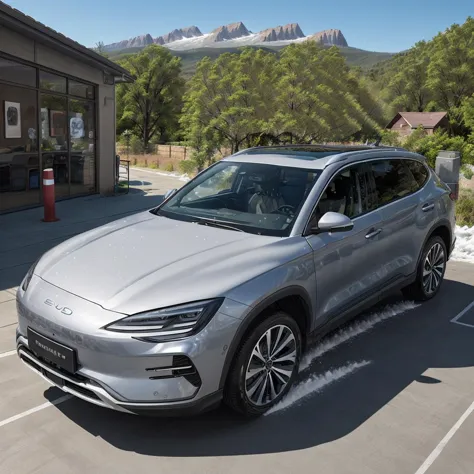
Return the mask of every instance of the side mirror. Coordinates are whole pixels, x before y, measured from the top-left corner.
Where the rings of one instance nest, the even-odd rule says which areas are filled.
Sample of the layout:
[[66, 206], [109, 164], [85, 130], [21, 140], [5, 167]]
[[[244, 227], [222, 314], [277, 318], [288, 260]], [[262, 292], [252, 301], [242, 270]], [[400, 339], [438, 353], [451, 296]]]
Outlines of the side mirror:
[[347, 232], [353, 229], [354, 225], [351, 219], [345, 215], [340, 213], [332, 212], [326, 212], [320, 219], [318, 223], [318, 229], [319, 233], [324, 232]]
[[170, 190], [169, 190], [165, 193], [164, 198], [165, 201], [167, 199], [176, 193], [177, 191], [177, 189], [175, 188]]

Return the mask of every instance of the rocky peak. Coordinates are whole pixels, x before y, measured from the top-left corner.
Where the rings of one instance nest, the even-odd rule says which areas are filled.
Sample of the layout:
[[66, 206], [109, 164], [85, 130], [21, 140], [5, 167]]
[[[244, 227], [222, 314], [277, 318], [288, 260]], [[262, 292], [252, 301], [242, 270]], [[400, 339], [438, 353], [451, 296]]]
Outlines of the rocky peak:
[[342, 33], [340, 29], [328, 29], [330, 30], [325, 30], [317, 33], [307, 38], [310, 40], [318, 41], [322, 44], [327, 45], [334, 45], [343, 47], [347, 47], [348, 45], [347, 41]]
[[110, 44], [104, 46], [105, 51], [121, 50], [121, 49], [137, 47], [144, 47], [148, 45], [153, 43], [153, 39], [150, 34], [142, 35], [115, 43]]
[[305, 36], [298, 23], [292, 23], [284, 26], [279, 26], [261, 31], [259, 34], [262, 41], [266, 42], [288, 40], [292, 40], [305, 37]]
[[220, 26], [211, 32], [212, 41], [217, 42], [238, 38], [251, 35], [250, 33], [242, 22], [238, 22], [230, 24], [224, 26]]
[[164, 35], [158, 37], [153, 40], [156, 44], [162, 45], [187, 38], [198, 37], [203, 35], [197, 26], [191, 26], [184, 28], [176, 29]]

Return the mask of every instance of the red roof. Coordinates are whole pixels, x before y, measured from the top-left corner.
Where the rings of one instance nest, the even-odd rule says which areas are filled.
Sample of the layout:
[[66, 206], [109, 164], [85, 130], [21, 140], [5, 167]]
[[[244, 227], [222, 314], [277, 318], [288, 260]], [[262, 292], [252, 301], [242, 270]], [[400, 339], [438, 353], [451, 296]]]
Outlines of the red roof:
[[401, 117], [413, 128], [419, 127], [420, 125], [428, 129], [436, 127], [441, 121], [441, 120], [447, 116], [447, 112], [399, 112], [394, 118], [388, 125], [387, 128], [391, 128], [399, 119]]

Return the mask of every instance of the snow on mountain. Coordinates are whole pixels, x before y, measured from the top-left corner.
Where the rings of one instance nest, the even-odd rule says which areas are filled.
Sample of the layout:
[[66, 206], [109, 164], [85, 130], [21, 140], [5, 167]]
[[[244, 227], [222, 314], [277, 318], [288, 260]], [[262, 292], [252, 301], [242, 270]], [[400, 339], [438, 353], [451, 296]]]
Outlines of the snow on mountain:
[[285, 46], [292, 43], [308, 40], [313, 40], [325, 45], [335, 45], [343, 47], [348, 46], [347, 42], [341, 31], [336, 29], [326, 30], [309, 36], [305, 36], [299, 25], [295, 23], [269, 28], [256, 33], [251, 33], [241, 21], [218, 27], [210, 33], [203, 34], [197, 26], [176, 29], [165, 35], [159, 36], [153, 39], [149, 34], [111, 44], [104, 47], [106, 51], [116, 51], [134, 47], [144, 47], [152, 43], [159, 44], [173, 50], [180, 51], [209, 47], [214, 48], [228, 48], [254, 45], [265, 46]]

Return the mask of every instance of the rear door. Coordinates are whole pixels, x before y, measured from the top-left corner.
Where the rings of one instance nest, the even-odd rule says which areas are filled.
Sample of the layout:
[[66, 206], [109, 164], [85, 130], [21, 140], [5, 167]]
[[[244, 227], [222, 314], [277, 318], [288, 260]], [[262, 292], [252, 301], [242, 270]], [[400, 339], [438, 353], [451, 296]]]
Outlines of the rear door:
[[332, 179], [322, 194], [311, 220], [311, 225], [316, 224], [324, 213], [330, 211], [343, 213], [353, 220], [354, 227], [350, 232], [332, 233], [324, 233], [308, 236], [307, 239], [313, 250], [316, 275], [316, 295], [318, 310], [318, 325], [323, 324], [373, 295], [379, 283], [379, 272], [381, 263], [385, 257], [384, 248], [381, 244], [382, 232], [382, 217], [377, 208], [375, 185], [369, 166], [362, 164], [355, 164], [340, 171]]
[[382, 216], [384, 233], [384, 237], [382, 243], [384, 252], [387, 257], [383, 268], [383, 273], [386, 284], [394, 283], [415, 272], [418, 258], [427, 230], [432, 224], [434, 217], [434, 197], [421, 192], [428, 180], [429, 172], [424, 164], [415, 160], [399, 158], [391, 158], [372, 161], [370, 163], [375, 180], [379, 210]]

